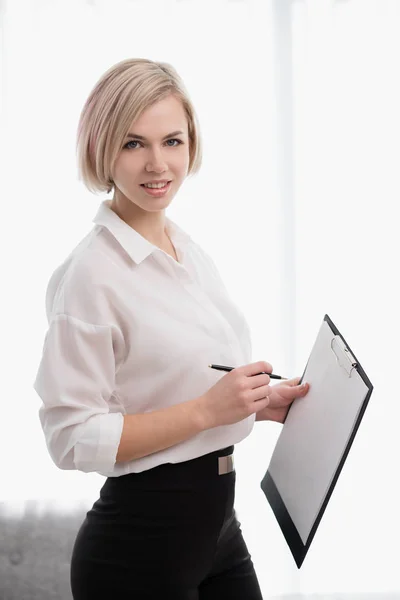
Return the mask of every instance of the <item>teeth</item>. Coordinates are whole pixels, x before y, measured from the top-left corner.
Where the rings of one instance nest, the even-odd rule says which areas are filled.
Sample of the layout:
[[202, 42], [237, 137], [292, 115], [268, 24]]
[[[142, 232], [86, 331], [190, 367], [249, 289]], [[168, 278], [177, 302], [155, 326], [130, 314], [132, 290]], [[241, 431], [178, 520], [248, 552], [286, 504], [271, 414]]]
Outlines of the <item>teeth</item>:
[[145, 187], [154, 188], [162, 188], [166, 186], [168, 184], [166, 183], [160, 183], [156, 184], [144, 184]]

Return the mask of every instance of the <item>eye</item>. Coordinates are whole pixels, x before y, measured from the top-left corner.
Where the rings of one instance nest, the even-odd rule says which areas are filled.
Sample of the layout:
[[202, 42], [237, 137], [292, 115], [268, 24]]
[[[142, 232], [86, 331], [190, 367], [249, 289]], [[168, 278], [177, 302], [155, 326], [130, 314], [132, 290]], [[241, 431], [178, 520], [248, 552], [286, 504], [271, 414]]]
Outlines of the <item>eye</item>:
[[[177, 139], [169, 139], [171, 140], [167, 140], [167, 142], [171, 141], [175, 141], [178, 142], [178, 146], [179, 145], [183, 143], [181, 140]], [[173, 147], [175, 146], [170, 146]]]
[[130, 141], [124, 146], [124, 148], [128, 149], [132, 148], [130, 146], [130, 144], [136, 143], [140, 143], [138, 141], [134, 140]]
[[[124, 147], [124, 148], [129, 149], [136, 149], [136, 146], [133, 148], [129, 145], [135, 143], [135, 144], [142, 143], [137, 140], [130, 140]], [[166, 143], [171, 142], [178, 142], [178, 146], [184, 143], [181, 140], [174, 138], [166, 141]], [[174, 144], [174, 146], [170, 145], [169, 147], [176, 147]]]

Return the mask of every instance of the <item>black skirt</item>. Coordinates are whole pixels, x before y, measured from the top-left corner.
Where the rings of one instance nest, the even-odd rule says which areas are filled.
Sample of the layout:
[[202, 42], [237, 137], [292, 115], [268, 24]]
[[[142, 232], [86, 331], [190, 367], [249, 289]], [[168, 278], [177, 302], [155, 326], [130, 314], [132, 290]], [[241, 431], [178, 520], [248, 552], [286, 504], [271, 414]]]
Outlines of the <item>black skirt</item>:
[[176, 600], [263, 600], [251, 558], [247, 549], [234, 508], [236, 474], [234, 470], [223, 474], [218, 474], [218, 457], [232, 454], [235, 447], [231, 446], [189, 461], [164, 464], [143, 472], [107, 478], [100, 492], [100, 497], [88, 512], [77, 534], [71, 558], [71, 589], [74, 600], [158, 600], [168, 598]]

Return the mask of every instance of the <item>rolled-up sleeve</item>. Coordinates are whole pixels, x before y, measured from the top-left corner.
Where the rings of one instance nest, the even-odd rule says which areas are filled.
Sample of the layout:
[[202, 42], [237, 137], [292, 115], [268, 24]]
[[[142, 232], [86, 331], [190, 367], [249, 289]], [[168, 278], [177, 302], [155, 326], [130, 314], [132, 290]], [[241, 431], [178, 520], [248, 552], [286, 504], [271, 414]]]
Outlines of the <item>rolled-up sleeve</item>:
[[115, 358], [113, 350], [113, 335], [115, 331], [112, 326], [92, 324], [65, 314], [58, 314], [52, 318], [45, 338], [42, 356], [33, 386], [43, 402], [39, 410], [39, 416], [49, 453], [54, 463], [61, 469], [89, 472], [111, 472], [114, 466], [123, 428], [123, 412], [116, 410], [117, 402], [110, 404], [115, 388]]

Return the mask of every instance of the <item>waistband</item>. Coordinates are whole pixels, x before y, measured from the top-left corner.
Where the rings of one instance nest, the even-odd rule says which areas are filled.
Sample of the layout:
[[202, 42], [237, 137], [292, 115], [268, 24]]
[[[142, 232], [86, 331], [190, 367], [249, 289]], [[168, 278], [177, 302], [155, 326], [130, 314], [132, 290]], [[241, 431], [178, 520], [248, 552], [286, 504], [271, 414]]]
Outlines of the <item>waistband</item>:
[[170, 484], [174, 482], [191, 481], [201, 479], [219, 478], [235, 472], [233, 456], [235, 446], [231, 446], [214, 451], [196, 458], [185, 461], [174, 463], [165, 463], [144, 471], [138, 473], [134, 472], [116, 477], [110, 477], [106, 480], [116, 486], [135, 486], [136, 483], [140, 485], [146, 482], [159, 482], [164, 480]]

